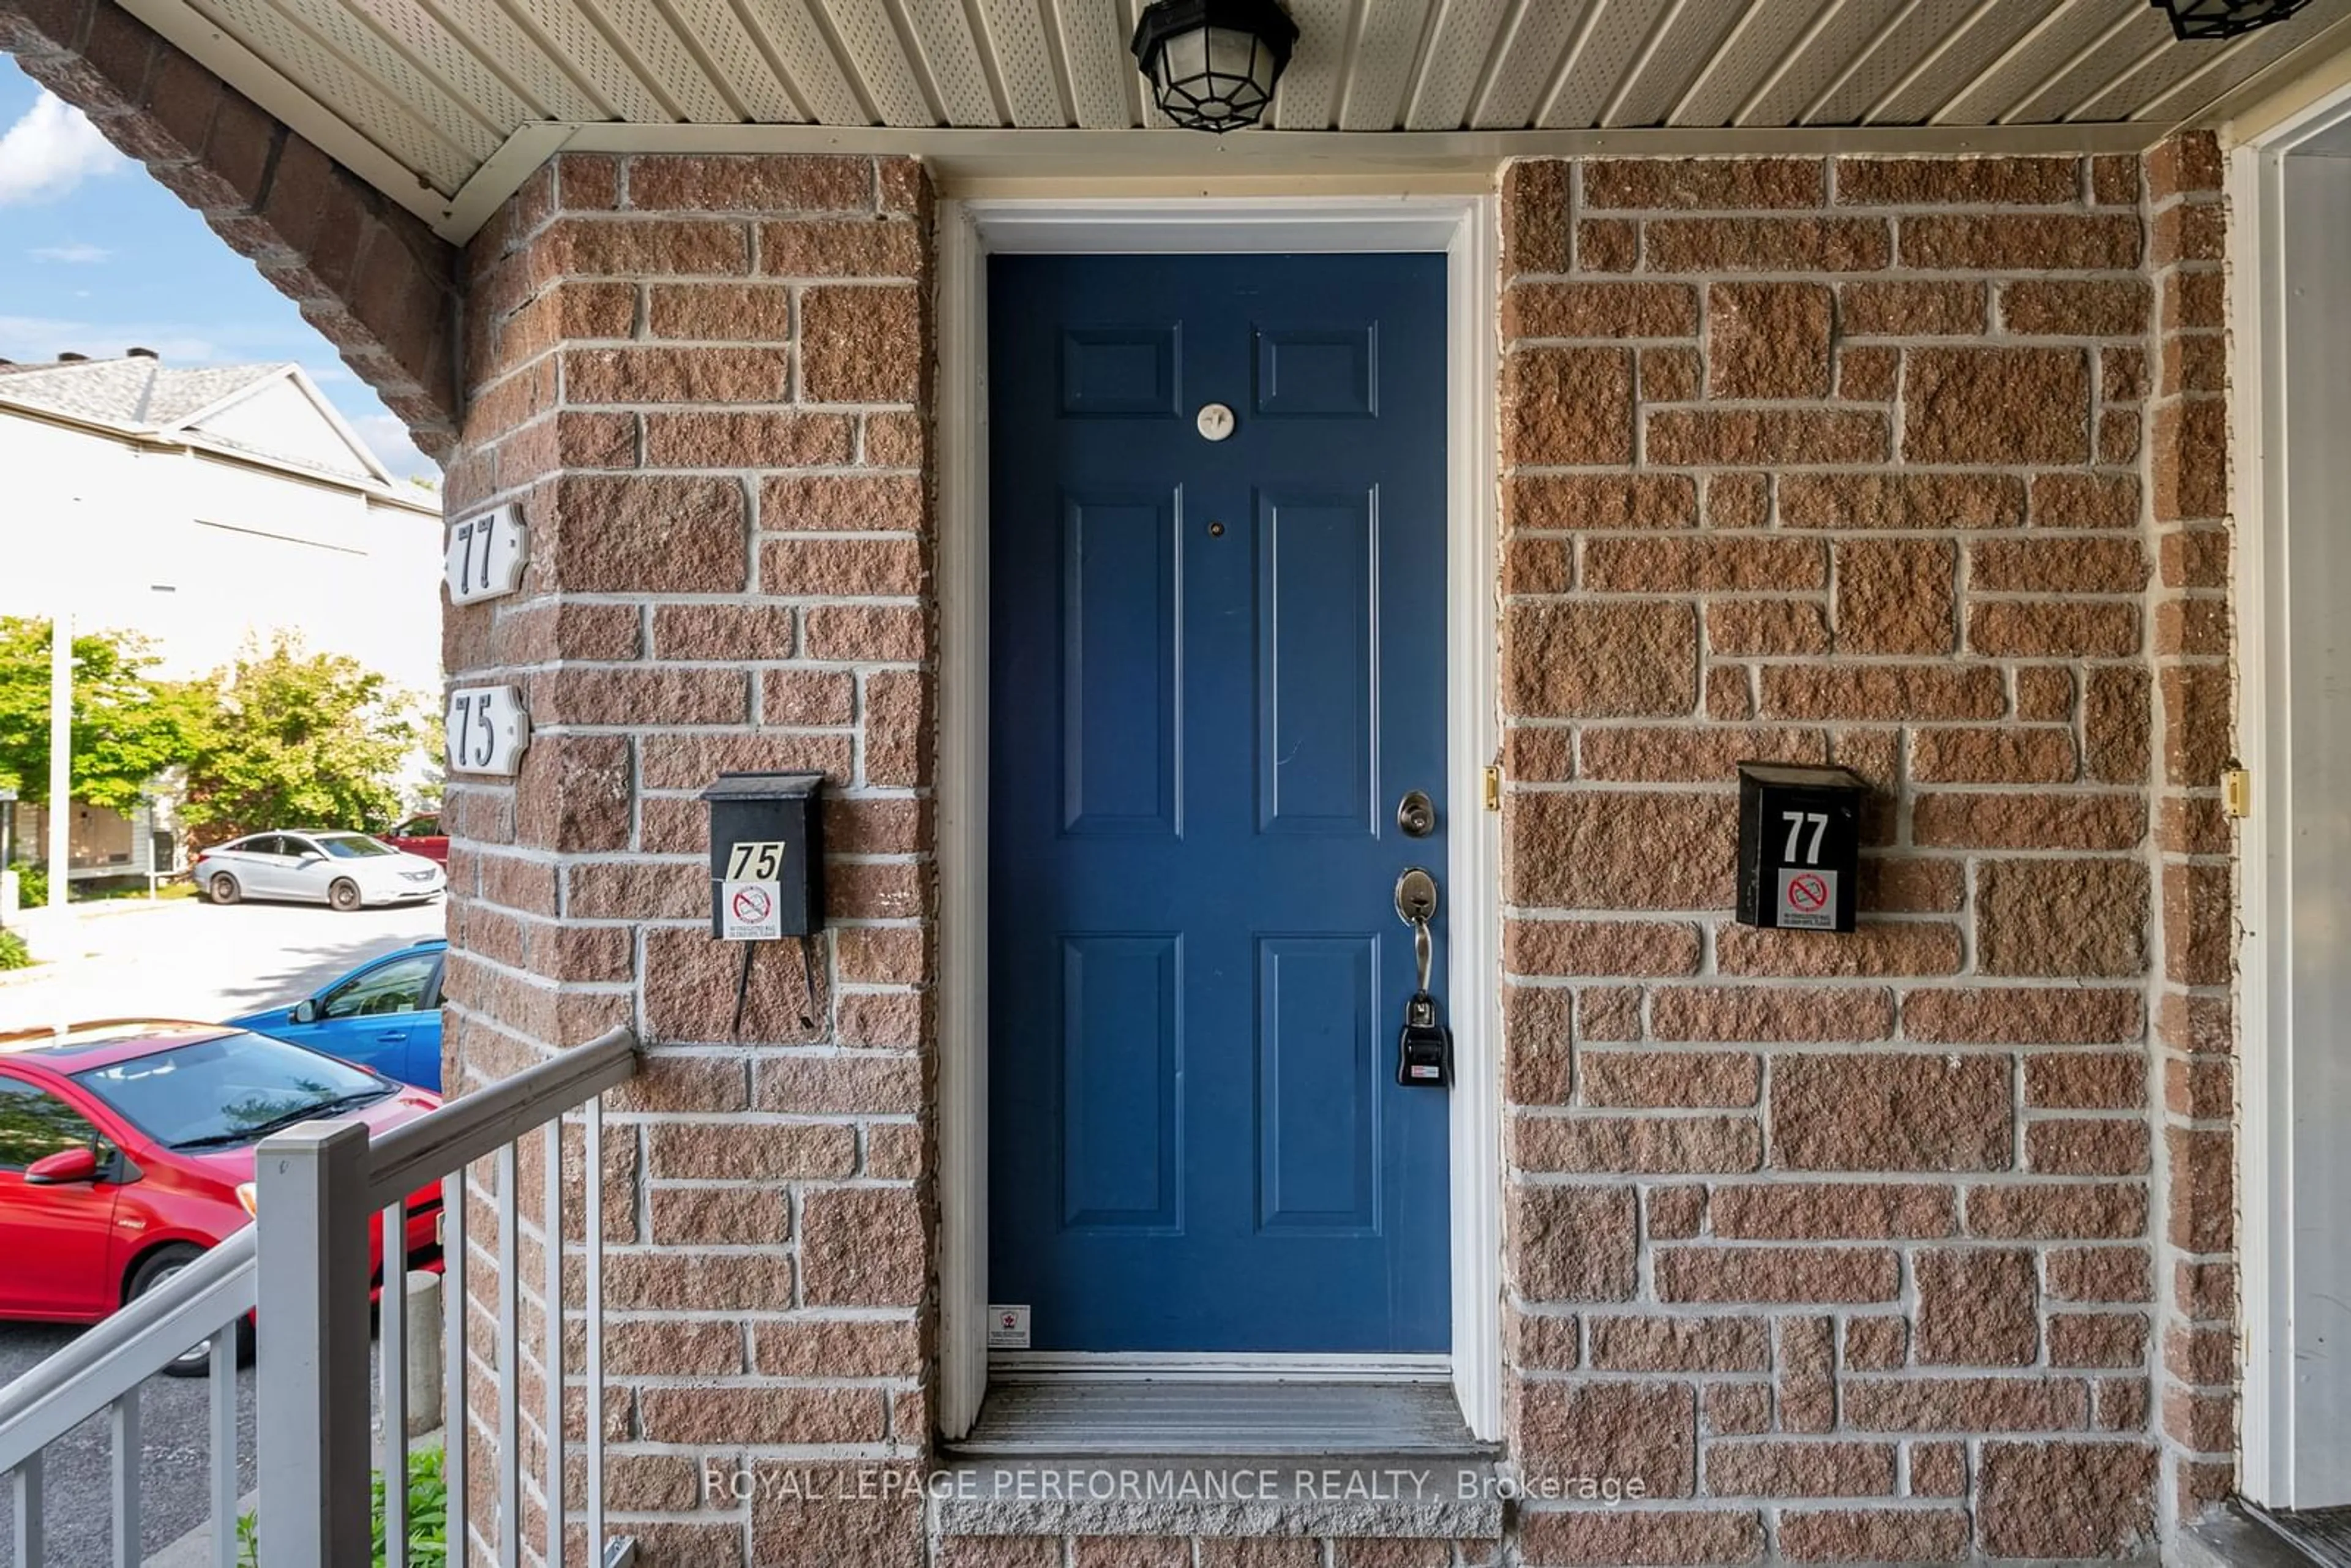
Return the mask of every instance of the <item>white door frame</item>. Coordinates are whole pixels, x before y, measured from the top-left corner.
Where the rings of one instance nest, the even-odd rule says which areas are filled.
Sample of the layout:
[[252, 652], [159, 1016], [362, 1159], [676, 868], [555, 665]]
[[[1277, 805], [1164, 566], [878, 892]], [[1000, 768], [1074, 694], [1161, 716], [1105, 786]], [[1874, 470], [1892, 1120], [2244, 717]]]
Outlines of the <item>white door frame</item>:
[[987, 1390], [987, 412], [985, 256], [991, 252], [1440, 252], [1447, 256], [1447, 562], [1448, 1004], [1456, 1044], [1457, 1086], [1450, 1092], [1452, 1332], [1449, 1374], [1472, 1434], [1489, 1441], [1500, 1436], [1499, 819], [1483, 809], [1485, 768], [1497, 760], [1496, 371], [1499, 217], [1493, 195], [1439, 197], [941, 201], [938, 211], [940, 751], [937, 806], [940, 898], [941, 1428], [951, 1439], [967, 1433]]
[[[2313, 967], [2340, 969], [2351, 881], [2351, 849], [2295, 808], [2311, 783], [2296, 784], [2292, 573], [2325, 573], [2325, 587], [2351, 593], [2351, 567], [2339, 549], [2322, 558], [2309, 530], [2343, 528], [2340, 507], [2319, 513], [2306, 500], [2316, 464], [2338, 493], [2351, 486], [2351, 454], [2334, 437], [2294, 444], [2296, 409], [2342, 413], [2311, 383], [2314, 355], [2342, 352], [2341, 330], [2314, 334], [2304, 309], [2351, 310], [2351, 286], [2314, 305], [2293, 287], [2321, 267], [2351, 277], [2351, 161], [2324, 159], [2341, 167], [2326, 204], [2340, 233], [2314, 242], [2312, 202], [2304, 176], [2319, 159], [2288, 157], [2325, 132], [2351, 130], [2351, 88], [2231, 150], [2230, 165], [2233, 606], [2237, 637], [2238, 743], [2255, 781], [2252, 814], [2239, 825], [2240, 894], [2238, 1153], [2240, 1287], [2244, 1359], [2239, 1489], [2253, 1501], [2282, 1510], [2351, 1502], [2351, 1392], [2343, 1376], [2351, 1338], [2351, 1073], [2314, 1051], [2324, 1019], [2309, 1029], [2298, 1051], [2294, 1005]], [[2331, 952], [2297, 954], [2297, 906], [2306, 945], [2330, 944]], [[2303, 766], [2339, 766], [2340, 747]]]

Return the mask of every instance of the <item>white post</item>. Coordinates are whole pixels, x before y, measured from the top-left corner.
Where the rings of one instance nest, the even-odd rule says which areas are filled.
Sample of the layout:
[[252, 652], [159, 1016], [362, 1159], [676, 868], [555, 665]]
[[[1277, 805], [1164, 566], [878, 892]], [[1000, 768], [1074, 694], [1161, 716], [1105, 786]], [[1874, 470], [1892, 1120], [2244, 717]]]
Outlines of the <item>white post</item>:
[[269, 1562], [340, 1566], [371, 1561], [370, 1214], [366, 1207], [368, 1131], [360, 1122], [313, 1122], [265, 1139], [256, 1160], [259, 1298], [265, 1304], [258, 1333], [256, 1472], [260, 1479], [260, 1536]]
[[58, 609], [52, 621], [49, 803], [48, 807], [48, 907], [61, 912], [67, 904], [69, 881], [72, 801], [70, 789], [73, 623], [70, 611]]

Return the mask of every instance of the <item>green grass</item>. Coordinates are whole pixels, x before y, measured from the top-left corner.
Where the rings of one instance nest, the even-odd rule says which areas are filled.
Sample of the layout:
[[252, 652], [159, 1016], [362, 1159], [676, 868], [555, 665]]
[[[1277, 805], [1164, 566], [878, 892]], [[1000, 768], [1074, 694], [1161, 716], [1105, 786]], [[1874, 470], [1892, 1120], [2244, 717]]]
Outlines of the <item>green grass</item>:
[[0, 930], [0, 972], [32, 967], [34, 961], [22, 937], [13, 931]]

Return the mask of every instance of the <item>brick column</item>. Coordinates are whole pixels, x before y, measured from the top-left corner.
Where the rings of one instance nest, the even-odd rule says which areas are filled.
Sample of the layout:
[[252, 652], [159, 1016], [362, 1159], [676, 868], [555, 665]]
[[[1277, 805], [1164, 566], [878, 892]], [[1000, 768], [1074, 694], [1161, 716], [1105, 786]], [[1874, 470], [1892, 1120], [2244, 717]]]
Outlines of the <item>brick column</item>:
[[[1648, 1499], [1609, 1508], [1572, 1491], [1522, 1509], [1518, 1546], [1531, 1563], [2081, 1558], [2139, 1551], [2156, 1528], [2147, 1011], [2153, 946], [2143, 427], [2153, 299], [2136, 158], [1848, 158], [1519, 163], [1505, 180], [1503, 658], [1510, 1362], [1512, 1453], [1530, 1478], [1639, 1477]], [[1731, 922], [1737, 761], [1844, 762], [1870, 783], [1857, 933], [1762, 932]]]
[[2154, 653], [2158, 686], [2162, 982], [2158, 1014], [2162, 1114], [2161, 1171], [2166, 1197], [2161, 1426], [2168, 1452], [2174, 1518], [2189, 1521], [2203, 1512], [2233, 1485], [2237, 1432], [2233, 984], [2236, 951], [2232, 824], [2224, 817], [2219, 785], [2233, 746], [2231, 654], [2229, 497], [2222, 163], [2214, 138], [2199, 132], [2165, 142], [2147, 159], [2154, 262], [2160, 300], [2149, 467], [2160, 577], [2154, 592]]
[[[658, 1566], [912, 1564], [922, 1549], [915, 1509], [798, 1506], [789, 1476], [809, 1464], [919, 1458], [929, 1443], [932, 627], [929, 517], [929, 190], [918, 163], [864, 158], [566, 157], [538, 173], [472, 245], [468, 417], [448, 485], [453, 516], [500, 498], [522, 502], [535, 534], [523, 592], [446, 615], [451, 679], [523, 684], [537, 730], [517, 781], [451, 780], [450, 1085], [469, 1088], [626, 1022], [651, 1045], [647, 1075], [620, 1093], [607, 1134], [611, 1518]], [[721, 770], [803, 768], [828, 776], [828, 929], [806, 974], [798, 943], [723, 946], [708, 937], [705, 809], [695, 797]], [[758, 1502], [703, 1496], [705, 1465], [753, 1478]], [[471, 1444], [486, 1465], [486, 1384], [476, 1368]], [[476, 1248], [490, 1246], [489, 1211], [476, 1202]]]

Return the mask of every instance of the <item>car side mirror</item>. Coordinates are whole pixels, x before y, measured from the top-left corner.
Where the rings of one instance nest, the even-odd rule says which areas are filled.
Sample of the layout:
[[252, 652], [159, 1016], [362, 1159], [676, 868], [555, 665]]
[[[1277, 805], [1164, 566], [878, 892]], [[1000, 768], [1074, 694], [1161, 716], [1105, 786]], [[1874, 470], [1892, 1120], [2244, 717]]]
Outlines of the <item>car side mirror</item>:
[[319, 1008], [315, 999], [306, 998], [296, 1006], [289, 1015], [291, 1022], [298, 1024], [310, 1024], [318, 1020]]
[[87, 1145], [57, 1152], [36, 1161], [26, 1168], [24, 1179], [29, 1185], [64, 1185], [97, 1181], [100, 1170], [96, 1152]]

